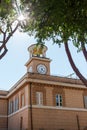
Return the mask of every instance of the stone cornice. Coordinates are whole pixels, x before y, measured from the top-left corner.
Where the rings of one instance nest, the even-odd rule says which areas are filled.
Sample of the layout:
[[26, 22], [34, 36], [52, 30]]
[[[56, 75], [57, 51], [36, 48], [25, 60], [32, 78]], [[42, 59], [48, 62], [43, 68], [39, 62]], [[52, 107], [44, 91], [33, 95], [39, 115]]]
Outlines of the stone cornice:
[[27, 84], [31, 82], [32, 83], [37, 83], [50, 85], [54, 86], [58, 86], [68, 88], [83, 89], [87, 89], [85, 85], [78, 79], [72, 79], [64, 77], [61, 77], [49, 75], [43, 75], [35, 73], [26, 73], [13, 87], [9, 90], [6, 96], [2, 95], [1, 94], [0, 98], [8, 98], [10, 96], [22, 86], [25, 84]]

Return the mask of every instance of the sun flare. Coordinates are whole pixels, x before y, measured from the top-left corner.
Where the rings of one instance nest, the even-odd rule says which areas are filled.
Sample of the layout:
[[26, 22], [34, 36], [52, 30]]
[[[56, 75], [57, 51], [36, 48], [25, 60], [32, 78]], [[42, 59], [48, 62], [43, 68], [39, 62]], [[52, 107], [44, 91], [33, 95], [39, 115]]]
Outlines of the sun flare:
[[19, 21], [24, 21], [25, 19], [25, 17], [21, 14], [18, 18]]

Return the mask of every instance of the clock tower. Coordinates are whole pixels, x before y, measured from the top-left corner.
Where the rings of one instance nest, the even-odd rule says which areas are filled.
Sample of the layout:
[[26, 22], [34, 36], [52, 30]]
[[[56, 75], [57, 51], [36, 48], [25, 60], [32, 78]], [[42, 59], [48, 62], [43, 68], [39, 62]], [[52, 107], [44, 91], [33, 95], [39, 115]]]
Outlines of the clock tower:
[[28, 50], [30, 55], [29, 59], [25, 65], [27, 68], [27, 72], [34, 73], [45, 74], [50, 75], [50, 61], [52, 61], [48, 58], [46, 58], [46, 54], [47, 48], [45, 45], [39, 44], [41, 45], [34, 44], [32, 45], [28, 48]]

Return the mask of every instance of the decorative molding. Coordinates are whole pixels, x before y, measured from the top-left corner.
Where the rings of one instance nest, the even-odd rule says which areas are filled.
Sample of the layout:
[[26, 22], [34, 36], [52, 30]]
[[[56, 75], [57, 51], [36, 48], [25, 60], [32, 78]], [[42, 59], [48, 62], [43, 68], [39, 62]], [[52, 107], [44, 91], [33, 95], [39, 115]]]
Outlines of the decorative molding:
[[0, 115], [0, 118], [7, 118], [9, 116], [5, 115]]
[[[80, 89], [87, 90], [87, 86], [86, 88], [85, 85], [77, 83], [74, 82], [74, 84], [72, 80], [72, 82], [67, 81], [69, 82], [65, 82], [65, 79], [63, 82], [64, 77], [63, 80], [61, 77], [61, 80], [58, 80], [58, 77], [57, 80], [53, 80], [55, 79], [53, 78], [57, 79], [55, 78], [57, 77], [49, 75], [45, 75], [45, 78], [44, 75], [42, 75], [38, 74], [38, 75], [35, 73], [26, 73], [13, 87], [9, 90], [7, 95], [5, 96], [0, 96], [0, 98], [7, 99], [8, 98], [23, 85], [30, 82], [35, 83], [46, 84], [47, 85], [58, 86], [68, 88]], [[39, 75], [39, 79], [37, 78]]]
[[22, 108], [18, 110], [17, 111], [12, 113], [7, 116], [10, 117], [22, 111], [23, 111], [29, 107], [31, 106], [29, 105], [30, 106], [27, 105]]
[[[52, 109], [57, 110], [70, 111], [76, 111], [87, 112], [87, 109], [83, 108], [76, 108], [62, 107], [54, 106], [50, 106], [36, 105], [32, 105], [32, 108], [43, 109], [50, 109], [54, 110]], [[9, 118], [10, 117], [20, 112], [25, 110], [26, 109], [30, 108], [30, 105], [26, 105], [26, 106], [22, 108], [17, 111], [10, 114], [8, 116]], [[7, 116], [4, 116], [4, 117], [8, 117]], [[0, 115], [0, 117], [1, 117], [1, 116]]]
[[33, 108], [37, 108], [46, 109], [50, 109], [63, 110], [76, 111], [85, 111], [86, 113], [87, 109], [83, 108], [75, 108], [63, 107], [59, 106], [61, 107], [55, 106], [48, 106], [36, 105], [32, 105]]

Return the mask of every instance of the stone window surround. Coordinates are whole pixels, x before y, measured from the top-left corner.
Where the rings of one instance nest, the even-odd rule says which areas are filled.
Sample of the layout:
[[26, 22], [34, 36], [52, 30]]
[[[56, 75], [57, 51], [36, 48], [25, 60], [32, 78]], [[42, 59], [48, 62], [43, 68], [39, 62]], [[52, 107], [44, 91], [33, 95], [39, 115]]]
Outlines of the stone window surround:
[[43, 92], [38, 91], [40, 92], [38, 92], [37, 90], [36, 95], [36, 104], [39, 105], [43, 105]]
[[[25, 95], [24, 91], [22, 91], [20, 96], [21, 96], [20, 100], [21, 100], [20, 102], [21, 104], [20, 103], [21, 107], [24, 107], [25, 105]], [[22, 99], [23, 97], [24, 99]]]
[[53, 106], [56, 106], [56, 95], [59, 94], [62, 96], [62, 106], [65, 106], [65, 94], [63, 88], [61, 88], [55, 87], [53, 90]]
[[36, 92], [42, 92], [43, 94], [43, 105], [46, 105], [46, 90], [44, 86], [36, 85], [38, 86], [34, 85], [36, 86], [32, 85], [32, 104], [35, 105], [36, 105]]

